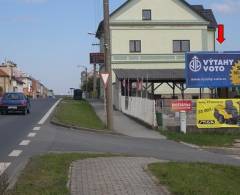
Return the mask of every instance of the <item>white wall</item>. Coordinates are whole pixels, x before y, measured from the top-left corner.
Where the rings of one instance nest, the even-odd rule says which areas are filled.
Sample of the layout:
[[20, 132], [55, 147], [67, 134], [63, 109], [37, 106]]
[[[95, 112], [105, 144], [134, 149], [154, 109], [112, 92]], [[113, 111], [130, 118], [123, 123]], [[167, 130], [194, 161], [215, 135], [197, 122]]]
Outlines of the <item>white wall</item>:
[[125, 103], [125, 96], [120, 96], [120, 110], [124, 113], [135, 118], [140, 120], [152, 126], [152, 127], [156, 127], [157, 126], [155, 108], [155, 102], [156, 101], [147, 99], [135, 97], [129, 97], [128, 107], [126, 110]]

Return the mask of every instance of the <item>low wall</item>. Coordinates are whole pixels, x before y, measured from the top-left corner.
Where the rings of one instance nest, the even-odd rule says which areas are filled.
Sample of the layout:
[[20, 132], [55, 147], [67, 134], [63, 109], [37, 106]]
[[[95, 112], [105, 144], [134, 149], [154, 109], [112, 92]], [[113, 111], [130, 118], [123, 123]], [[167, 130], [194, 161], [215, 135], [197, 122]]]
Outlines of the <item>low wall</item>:
[[157, 126], [155, 110], [155, 101], [153, 100], [146, 99], [139, 97], [130, 97], [120, 96], [120, 111], [147, 124], [153, 127], [155, 127]]

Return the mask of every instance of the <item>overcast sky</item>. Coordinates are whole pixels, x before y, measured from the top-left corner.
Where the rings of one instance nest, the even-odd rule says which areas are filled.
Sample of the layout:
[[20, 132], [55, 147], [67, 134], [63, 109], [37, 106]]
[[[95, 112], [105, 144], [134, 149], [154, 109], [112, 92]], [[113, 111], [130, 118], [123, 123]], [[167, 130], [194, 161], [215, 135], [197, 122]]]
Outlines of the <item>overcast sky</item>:
[[[88, 65], [89, 59], [89, 52], [98, 49], [90, 44], [98, 42], [93, 36], [89, 36], [86, 32], [95, 32], [99, 22], [102, 17], [102, 0], [0, 0], [0, 63], [6, 58], [12, 60], [18, 64], [21, 69], [38, 79], [48, 87], [54, 89], [56, 93], [67, 93], [70, 87], [79, 87], [80, 73], [81, 69], [76, 65], [87, 65], [90, 69], [92, 65]], [[218, 46], [218, 50], [239, 50], [240, 40], [239, 36], [240, 28], [238, 24], [240, 17], [238, 12], [240, 9], [240, 0], [187, 0], [192, 4], [202, 4], [207, 8], [212, 8], [216, 16], [218, 23], [223, 23], [226, 27], [226, 41], [223, 46]], [[115, 9], [122, 4], [125, 0], [110, 0], [111, 10]]]

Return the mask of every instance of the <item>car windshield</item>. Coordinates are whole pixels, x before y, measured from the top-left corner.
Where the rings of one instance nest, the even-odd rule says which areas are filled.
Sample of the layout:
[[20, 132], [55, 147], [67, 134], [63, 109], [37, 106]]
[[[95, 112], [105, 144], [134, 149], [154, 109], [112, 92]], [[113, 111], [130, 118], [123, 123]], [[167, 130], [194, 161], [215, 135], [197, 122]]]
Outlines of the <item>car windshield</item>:
[[21, 94], [15, 93], [11, 93], [9, 94], [5, 94], [3, 98], [3, 99], [8, 100], [23, 100], [24, 98], [25, 97]]

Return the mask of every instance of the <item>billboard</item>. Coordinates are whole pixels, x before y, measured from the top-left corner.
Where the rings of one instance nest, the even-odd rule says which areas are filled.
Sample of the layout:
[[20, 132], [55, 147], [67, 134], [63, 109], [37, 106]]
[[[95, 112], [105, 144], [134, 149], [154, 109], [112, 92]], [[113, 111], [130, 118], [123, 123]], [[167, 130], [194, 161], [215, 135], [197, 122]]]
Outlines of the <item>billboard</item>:
[[240, 52], [232, 53], [203, 53], [200, 52], [196, 53], [186, 53], [186, 80], [187, 88], [220, 88], [225, 87], [240, 86]]
[[104, 53], [90, 53], [90, 64], [104, 64], [105, 61], [105, 57]]
[[240, 126], [240, 99], [203, 99], [197, 101], [197, 108], [196, 112], [197, 120], [197, 127], [200, 128], [239, 128]]

